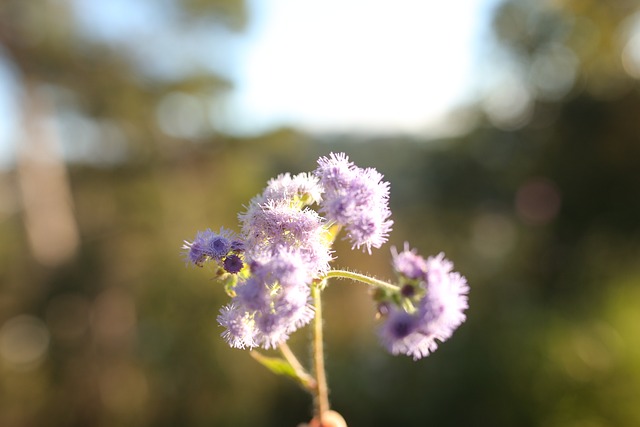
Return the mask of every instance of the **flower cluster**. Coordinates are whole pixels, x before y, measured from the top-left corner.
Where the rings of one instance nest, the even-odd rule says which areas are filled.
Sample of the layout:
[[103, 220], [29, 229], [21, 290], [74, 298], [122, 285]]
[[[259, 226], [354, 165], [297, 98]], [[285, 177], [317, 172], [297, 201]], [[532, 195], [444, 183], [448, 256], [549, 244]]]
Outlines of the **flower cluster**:
[[241, 231], [239, 236], [223, 228], [217, 233], [207, 230], [198, 233], [193, 241], [185, 241], [184, 248], [187, 261], [198, 267], [210, 261], [218, 264], [217, 274], [224, 282], [231, 301], [221, 309], [217, 321], [224, 329], [222, 335], [231, 348], [274, 348], [285, 342], [294, 331], [310, 322], [315, 315], [311, 292], [313, 286], [323, 287], [327, 277], [340, 277], [363, 281], [376, 288], [376, 299], [383, 321], [379, 331], [382, 343], [392, 354], [405, 354], [417, 359], [431, 354], [465, 319], [468, 288], [465, 277], [453, 271], [453, 265], [442, 254], [425, 259], [406, 246], [402, 253], [392, 249], [393, 267], [398, 277], [397, 283], [391, 284], [346, 271], [329, 269], [333, 254], [331, 247], [338, 232], [343, 229], [353, 248], [371, 250], [385, 244], [393, 223], [390, 219], [389, 198], [389, 185], [375, 169], [356, 167], [344, 153], [332, 153], [327, 157], [321, 157], [313, 173], [282, 174], [268, 181], [266, 188], [249, 202], [244, 211], [238, 215]]
[[[353, 165], [343, 153], [319, 159], [317, 171], [297, 175], [283, 174], [269, 181], [263, 192], [252, 199], [244, 211], [238, 215], [242, 233], [237, 241], [226, 229], [217, 234], [210, 231], [199, 232], [193, 242], [184, 242], [188, 261], [199, 266], [208, 261], [217, 261], [227, 273], [236, 275], [228, 290], [233, 300], [221, 310], [218, 321], [226, 330], [221, 334], [231, 346], [236, 348], [255, 347], [272, 348], [285, 341], [293, 331], [306, 324], [315, 316], [310, 301], [310, 290], [314, 280], [321, 280], [328, 271], [332, 255], [331, 247], [335, 236], [332, 226], [344, 226], [355, 247], [379, 247], [385, 242], [392, 223], [388, 206], [388, 183], [382, 181], [382, 175], [373, 169], [361, 169]], [[323, 216], [309, 206], [316, 204]]]
[[238, 348], [253, 347], [273, 348], [288, 339], [290, 333], [309, 322], [315, 314], [309, 303], [310, 295], [310, 279], [304, 261], [298, 252], [280, 252], [273, 256], [268, 256], [261, 260], [253, 260], [250, 265], [251, 275], [236, 286], [233, 301], [222, 309], [217, 321], [226, 329], [222, 335], [232, 347]]
[[373, 168], [362, 169], [351, 163], [346, 155], [332, 153], [330, 157], [324, 157], [318, 160], [318, 167], [315, 172], [324, 188], [323, 200], [320, 211], [325, 214], [327, 218], [345, 227], [348, 237], [356, 248], [365, 247], [371, 254], [371, 247], [378, 248], [386, 242], [393, 223], [389, 218], [391, 213], [388, 207], [389, 189], [389, 183], [382, 181], [383, 176]]
[[390, 298], [383, 299], [380, 303], [380, 312], [386, 318], [380, 330], [381, 341], [392, 354], [405, 354], [411, 356], [416, 360], [428, 355], [436, 349], [438, 344], [436, 340], [443, 342], [449, 338], [453, 332], [466, 318], [464, 312], [468, 307], [467, 295], [469, 290], [465, 277], [453, 271], [453, 264], [445, 258], [443, 253], [426, 259], [406, 247], [400, 254], [394, 248], [393, 259], [393, 266], [399, 277], [400, 287], [396, 303], [390, 302]]

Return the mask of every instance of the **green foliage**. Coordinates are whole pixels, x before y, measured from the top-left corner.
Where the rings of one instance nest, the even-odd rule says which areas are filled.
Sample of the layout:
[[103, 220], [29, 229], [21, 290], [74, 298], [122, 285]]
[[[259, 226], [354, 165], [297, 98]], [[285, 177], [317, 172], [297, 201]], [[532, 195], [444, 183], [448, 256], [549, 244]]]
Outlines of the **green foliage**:
[[254, 359], [270, 371], [277, 375], [281, 375], [292, 379], [304, 388], [307, 389], [313, 386], [308, 376], [300, 375], [288, 361], [279, 357], [273, 357], [267, 356], [255, 350], [254, 350], [249, 353]]

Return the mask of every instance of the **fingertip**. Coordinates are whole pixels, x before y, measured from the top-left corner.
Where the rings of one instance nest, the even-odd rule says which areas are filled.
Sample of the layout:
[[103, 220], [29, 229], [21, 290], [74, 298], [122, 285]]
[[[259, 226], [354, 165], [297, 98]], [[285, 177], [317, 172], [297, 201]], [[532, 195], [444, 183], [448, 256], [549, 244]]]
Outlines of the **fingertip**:
[[344, 419], [338, 412], [332, 410], [325, 412], [322, 416], [322, 423], [317, 416], [312, 419], [308, 427], [347, 427], [346, 421]]

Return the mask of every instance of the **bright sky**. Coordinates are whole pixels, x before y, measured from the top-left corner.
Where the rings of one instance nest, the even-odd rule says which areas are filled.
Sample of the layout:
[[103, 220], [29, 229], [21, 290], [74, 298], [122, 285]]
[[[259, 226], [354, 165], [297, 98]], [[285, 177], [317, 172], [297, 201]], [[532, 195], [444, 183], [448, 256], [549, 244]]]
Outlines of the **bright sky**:
[[12, 141], [17, 129], [16, 123], [18, 119], [15, 109], [15, 101], [17, 101], [16, 84], [13, 73], [8, 64], [1, 56], [2, 52], [0, 50], [0, 170], [10, 165], [13, 161], [14, 156], [13, 151], [14, 144]]
[[248, 35], [246, 50], [241, 58], [232, 114], [244, 123], [268, 128], [274, 124], [289, 124], [313, 130], [380, 132], [421, 132], [433, 125], [452, 107], [469, 97], [477, 55], [477, 45], [487, 25], [488, 15], [496, 1], [486, 0], [459, 0], [443, 1], [409, 0], [273, 0], [266, 2], [254, 0], [252, 4], [258, 12]]
[[[444, 115], [457, 105], [472, 97], [472, 84], [480, 66], [480, 45], [486, 35], [489, 17], [498, 0], [247, 0], [249, 8], [249, 27], [237, 37], [233, 36], [221, 44], [219, 34], [205, 27], [188, 28], [194, 38], [166, 34], [162, 30], [172, 13], [171, 9], [158, 9], [155, 0], [111, 0], [104, 2], [89, 0], [74, 0], [78, 22], [89, 36], [124, 46], [149, 69], [172, 72], [195, 62], [222, 71], [234, 82], [235, 88], [222, 112], [222, 121], [227, 130], [243, 133], [256, 133], [283, 125], [314, 131], [341, 132], [434, 133]], [[12, 85], [0, 62], [0, 164], [11, 157], [11, 109]]]

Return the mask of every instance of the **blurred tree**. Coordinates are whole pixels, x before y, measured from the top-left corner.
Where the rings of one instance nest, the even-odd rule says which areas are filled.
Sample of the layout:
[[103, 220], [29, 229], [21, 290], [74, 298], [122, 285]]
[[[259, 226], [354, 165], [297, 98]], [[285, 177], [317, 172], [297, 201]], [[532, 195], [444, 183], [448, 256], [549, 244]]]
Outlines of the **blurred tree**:
[[[543, 249], [540, 256], [548, 261], [548, 268], [539, 281], [550, 286], [569, 287], [560, 275], [553, 279], [546, 274], [558, 275], [573, 267], [578, 275], [590, 255], [579, 250], [594, 233], [601, 233], [614, 239], [621, 234], [637, 233], [640, 202], [636, 196], [640, 183], [640, 176], [633, 160], [640, 157], [640, 129], [635, 118], [640, 112], [640, 86], [634, 71], [640, 62], [633, 63], [640, 55], [639, 45], [632, 42], [640, 36], [640, 6], [636, 1], [618, 0], [604, 3], [590, 0], [571, 0], [548, 2], [516, 0], [505, 2], [497, 9], [494, 24], [500, 50], [507, 53], [505, 61], [516, 64], [517, 78], [525, 87], [531, 104], [526, 114], [515, 123], [521, 131], [511, 134], [532, 153], [523, 180], [527, 177], [545, 177], [560, 194], [562, 207], [554, 224], [554, 244]], [[568, 293], [576, 289], [567, 288]]]
[[635, 86], [640, 63], [637, 42], [640, 27], [637, 2], [630, 0], [619, 0], [604, 2], [588, 0], [539, 1], [531, 0], [511, 0], [501, 3], [497, 8], [493, 22], [498, 48], [487, 55], [492, 59], [487, 67], [487, 84], [489, 92], [484, 104], [485, 110], [495, 125], [508, 128], [517, 127], [527, 122], [533, 112], [533, 101], [552, 102], [581, 93], [587, 94], [598, 99], [611, 99], [625, 94]]
[[[94, 147], [94, 158], [107, 157], [113, 144], [120, 144], [128, 159], [157, 152], [163, 146], [160, 142], [168, 136], [158, 132], [155, 109], [164, 97], [173, 92], [197, 96], [214, 96], [229, 87], [229, 83], [211, 70], [196, 67], [183, 69], [172, 75], [164, 75], [152, 72], [156, 64], [151, 60], [173, 48], [176, 59], [184, 46], [166, 43], [172, 39], [184, 42], [184, 38], [195, 26], [213, 28], [224, 26], [233, 30], [242, 30], [246, 18], [243, 0], [142, 1], [131, 4], [124, 2], [97, 3], [83, 0], [64, 2], [49, 0], [24, 1], [8, 0], [0, 4], [0, 44], [3, 48], [2, 56], [14, 69], [24, 97], [44, 96], [48, 97], [48, 113], [72, 128], [72, 134], [81, 132], [82, 128], [92, 124], [97, 133], [98, 144]], [[99, 26], [100, 21], [93, 16], [87, 19], [87, 14], [104, 15], [117, 14], [109, 34], [92, 33], [86, 26]], [[134, 24], [151, 26], [151, 34], [143, 29], [134, 31], [126, 25], [128, 13], [138, 15]], [[78, 143], [63, 141], [72, 159], [74, 149], [83, 149]], [[213, 130], [205, 120], [203, 134], [187, 136], [200, 137], [211, 135]], [[162, 37], [153, 38], [154, 25], [161, 25]], [[195, 39], [190, 40], [191, 45], [207, 41]], [[141, 58], [133, 52], [147, 52]], [[21, 104], [25, 109], [30, 104], [25, 102]], [[158, 16], [162, 22], [153, 23]], [[109, 9], [119, 7], [115, 12]]]

